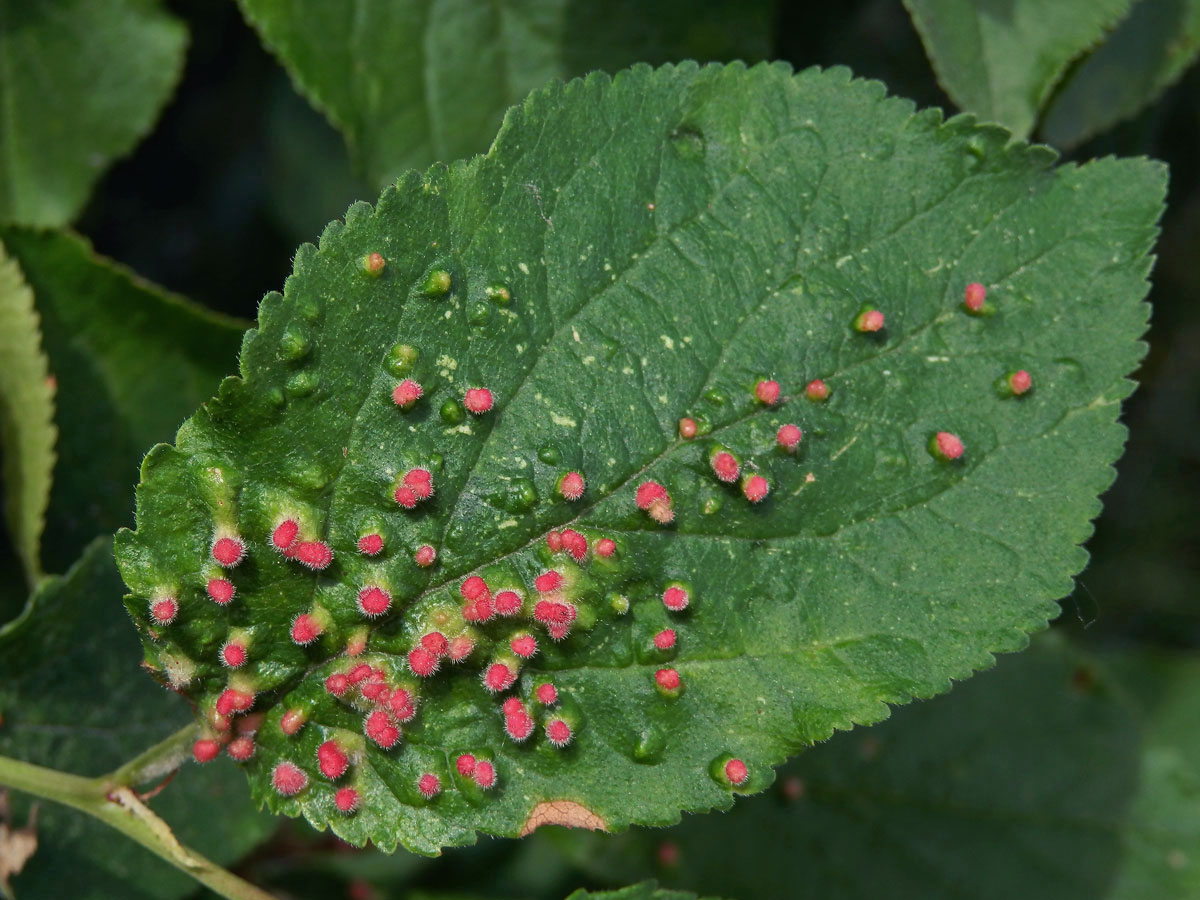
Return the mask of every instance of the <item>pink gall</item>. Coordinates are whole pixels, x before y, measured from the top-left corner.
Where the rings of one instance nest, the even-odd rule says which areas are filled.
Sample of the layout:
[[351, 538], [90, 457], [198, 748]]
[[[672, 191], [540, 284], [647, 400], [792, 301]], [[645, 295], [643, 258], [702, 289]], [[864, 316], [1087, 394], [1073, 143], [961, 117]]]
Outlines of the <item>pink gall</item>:
[[664, 591], [662, 595], [662, 600], [665, 607], [672, 612], [680, 612], [687, 609], [690, 603], [690, 593], [686, 588], [681, 585], [670, 585]]
[[963, 307], [970, 313], [976, 314], [982, 312], [984, 309], [987, 293], [985, 286], [979, 282], [974, 282], [967, 285], [964, 291], [964, 296]]
[[254, 695], [231, 688], [227, 688], [219, 696], [215, 705], [216, 712], [220, 715], [225, 716], [247, 711], [254, 705]]
[[404, 485], [400, 485], [394, 490], [393, 497], [395, 502], [405, 509], [413, 509], [417, 506], [419, 499], [414, 491], [410, 488]]
[[518, 709], [513, 712], [505, 712], [505, 731], [512, 740], [519, 743], [524, 741], [532, 735], [535, 725], [533, 718], [524, 710], [520, 708], [518, 700]]
[[253, 738], [247, 735], [242, 735], [232, 740], [227, 747], [226, 751], [229, 757], [239, 762], [244, 762], [250, 759], [254, 754], [256, 747]]
[[369, 664], [361, 663], [351, 669], [347, 676], [352, 685], [360, 683], [370, 677], [374, 673], [372, 668]]
[[368, 618], [375, 618], [385, 614], [390, 607], [392, 600], [391, 596], [388, 592], [377, 586], [368, 586], [360, 590], [357, 596], [357, 604], [361, 613]]
[[563, 581], [562, 574], [555, 570], [550, 570], [537, 576], [534, 583], [535, 589], [540, 593], [552, 593], [557, 591], [562, 587]]
[[754, 474], [748, 476], [742, 480], [741, 488], [744, 496], [752, 503], [758, 503], [765, 499], [768, 495], [770, 490], [770, 485], [766, 478], [758, 474]]
[[526, 712], [525, 706], [518, 697], [509, 697], [502, 702], [501, 708], [504, 715], [515, 715], [520, 712]]
[[676, 643], [676, 632], [672, 629], [663, 629], [654, 635], [653, 641], [655, 648], [661, 651], [669, 650], [674, 648]]
[[277, 793], [286, 797], [294, 796], [304, 790], [308, 784], [308, 776], [293, 763], [285, 761], [277, 764], [272, 773], [272, 784]]
[[325, 569], [331, 564], [334, 554], [328, 545], [320, 541], [301, 541], [295, 543], [288, 549], [287, 554], [306, 567], [314, 571], [321, 571]]
[[875, 308], [861, 313], [854, 320], [853, 326], [855, 330], [861, 333], [873, 333], [878, 332], [884, 328], [885, 322], [885, 318], [883, 313]]
[[494, 611], [491, 599], [487, 597], [482, 597], [464, 606], [462, 613], [464, 620], [468, 622], [478, 622], [480, 623], [488, 621], [493, 617]]
[[419, 566], [425, 568], [433, 565], [436, 560], [437, 554], [436, 549], [430, 545], [421, 545], [414, 553], [414, 561]]
[[588, 548], [588, 542], [585, 536], [578, 532], [572, 529], [565, 529], [562, 533], [562, 546], [575, 560], [581, 562], [586, 556]]
[[1029, 372], [1025, 370], [1019, 370], [1009, 374], [1006, 379], [1008, 388], [1013, 395], [1018, 396], [1025, 394], [1032, 388], [1032, 378]]
[[546, 540], [546, 545], [551, 553], [556, 553], [561, 551], [562, 547], [562, 536], [559, 531], [553, 530], [547, 533]]
[[470, 388], [465, 392], [463, 404], [468, 411], [476, 415], [484, 414], [493, 408], [494, 400], [492, 392], [487, 388]]
[[740, 474], [740, 465], [735, 457], [727, 451], [720, 450], [710, 455], [710, 464], [714, 473], [721, 482], [731, 483], [737, 480]]
[[586, 485], [584, 478], [580, 473], [571, 471], [564, 475], [559, 479], [557, 487], [558, 491], [563, 498], [569, 501], [575, 501], [580, 499], [583, 495], [585, 491]]
[[300, 646], [307, 646], [316, 641], [323, 631], [321, 624], [313, 615], [306, 613], [301, 613], [293, 620], [290, 633], [291, 641]]
[[404, 486], [410, 489], [418, 501], [425, 500], [433, 495], [432, 474], [428, 469], [418, 467], [411, 469], [405, 473], [403, 480]]
[[442, 633], [434, 631], [423, 635], [420, 641], [422, 647], [435, 655], [439, 657], [444, 656], [448, 653], [449, 647], [449, 642]]
[[357, 545], [359, 552], [367, 556], [377, 556], [384, 548], [384, 542], [382, 536], [377, 533], [368, 533], [359, 538]]
[[206, 587], [206, 591], [211, 600], [219, 605], [225, 605], [232, 601], [236, 593], [235, 587], [228, 579], [222, 578], [214, 578], [208, 580]]
[[813, 402], [823, 402], [829, 398], [830, 390], [826, 383], [820, 379], [814, 379], [807, 384], [805, 390], [805, 394], [808, 399]]
[[408, 665], [412, 672], [419, 677], [425, 678], [431, 676], [437, 672], [439, 665], [439, 657], [424, 647], [419, 645], [408, 653]]
[[946, 461], [954, 461], [960, 459], [966, 450], [961, 439], [953, 433], [943, 431], [937, 433], [931, 438], [929, 448], [932, 455], [939, 459]]
[[272, 546], [279, 551], [286, 551], [295, 541], [299, 531], [299, 525], [294, 519], [285, 519], [276, 526], [271, 535]]
[[341, 697], [349, 690], [350, 684], [348, 676], [343, 673], [333, 673], [326, 677], [324, 684], [327, 692], [334, 696]]
[[779, 402], [781, 394], [781, 389], [779, 383], [773, 380], [759, 380], [756, 384], [754, 390], [755, 398], [760, 402], [771, 407]]
[[795, 452], [801, 442], [803, 435], [802, 430], [797, 426], [793, 424], [784, 424], [778, 430], [776, 436], [777, 444], [784, 450], [790, 453]]
[[306, 721], [307, 717], [303, 710], [294, 708], [286, 711], [283, 715], [280, 722], [280, 729], [286, 736], [293, 736], [302, 728]]
[[423, 389], [421, 385], [412, 379], [405, 379], [396, 386], [391, 394], [394, 404], [403, 410], [411, 409], [423, 395]]
[[677, 670], [670, 668], [656, 670], [655, 677], [656, 685], [662, 690], [668, 692], [674, 692], [678, 691], [681, 685], [681, 678]]
[[414, 697], [406, 690], [402, 688], [397, 688], [391, 694], [387, 701], [387, 706], [399, 722], [406, 723], [412, 720], [416, 713], [416, 703]]
[[379, 277], [382, 273], [386, 265], [386, 260], [379, 252], [373, 252], [362, 258], [361, 263], [364, 272], [371, 277]]
[[678, 428], [679, 437], [685, 440], [690, 440], [696, 436], [698, 429], [696, 421], [689, 417], [679, 419]]
[[462, 754], [456, 758], [455, 764], [456, 769], [459, 774], [465, 777], [469, 777], [474, 773], [477, 763], [476, 758], [470, 754]]
[[164, 626], [169, 625], [176, 619], [179, 609], [178, 604], [174, 598], [167, 597], [152, 600], [149, 605], [149, 613], [151, 618], [156, 624]]
[[334, 802], [339, 811], [347, 815], [353, 814], [359, 807], [361, 800], [359, 792], [355, 789], [351, 787], [342, 787], [335, 794]]
[[422, 796], [427, 799], [431, 799], [439, 794], [441, 790], [441, 782], [437, 775], [430, 773], [424, 773], [419, 778], [417, 784], [417, 789]]
[[360, 691], [363, 697], [378, 704], [385, 704], [389, 698], [391, 693], [390, 689], [384, 683], [371, 681], [365, 684], [361, 687]]
[[238, 668], [245, 664], [248, 655], [246, 646], [242, 643], [238, 641], [228, 641], [222, 647], [220, 653], [220, 658], [222, 665], [231, 668]]
[[349, 766], [349, 759], [345, 751], [334, 740], [327, 740], [320, 745], [317, 750], [318, 767], [324, 777], [333, 780], [340, 778], [347, 770]]
[[513, 653], [522, 659], [526, 659], [530, 658], [536, 654], [538, 650], [537, 641], [531, 634], [525, 633], [513, 637], [510, 641], [510, 647]]
[[382, 710], [375, 710], [367, 715], [364, 720], [364, 734], [384, 750], [390, 749], [398, 744], [401, 738], [401, 733], [389, 713]]
[[478, 576], [471, 576], [464, 580], [460, 588], [460, 595], [465, 599], [469, 601], [474, 601], [486, 597], [490, 598], [490, 592], [486, 583], [482, 577]]
[[462, 661], [471, 655], [475, 648], [475, 642], [470, 636], [465, 635], [459, 635], [451, 639], [448, 654], [449, 659], [455, 663]]
[[547, 706], [554, 705], [558, 699], [558, 692], [554, 684], [546, 682], [539, 685], [535, 690], [535, 696], [540, 703]]
[[654, 481], [646, 481], [639, 485], [635, 494], [635, 502], [638, 508], [643, 510], [653, 519], [660, 524], [668, 524], [674, 520], [673, 503], [669, 493], [662, 485]]
[[523, 604], [522, 597], [514, 591], [510, 590], [497, 592], [493, 600], [495, 611], [499, 616], [509, 617], [519, 615], [522, 610]]
[[729, 760], [724, 767], [724, 773], [729, 782], [735, 785], [739, 786], [745, 783], [749, 777], [748, 769], [745, 763], [740, 759], [735, 758]]
[[202, 764], [210, 762], [215, 759], [219, 755], [221, 747], [217, 740], [205, 738], [194, 742], [192, 749], [193, 757], [197, 762]]
[[609, 538], [603, 538], [596, 543], [595, 550], [596, 555], [603, 558], [611, 557], [617, 549], [615, 541]]
[[506, 663], [498, 662], [489, 666], [483, 674], [482, 679], [485, 688], [490, 692], [495, 693], [505, 691], [515, 683], [518, 673]]
[[488, 790], [495, 786], [497, 782], [497, 777], [495, 769], [492, 763], [486, 760], [477, 760], [475, 766], [472, 777], [475, 782], [481, 789]]
[[571, 728], [563, 719], [555, 718], [546, 723], [544, 730], [548, 741], [554, 746], [558, 748], [562, 748], [567, 746], [571, 742], [573, 735]]
[[236, 567], [245, 557], [245, 546], [239, 539], [227, 536], [216, 539], [211, 548], [212, 557], [222, 566], [226, 568]]

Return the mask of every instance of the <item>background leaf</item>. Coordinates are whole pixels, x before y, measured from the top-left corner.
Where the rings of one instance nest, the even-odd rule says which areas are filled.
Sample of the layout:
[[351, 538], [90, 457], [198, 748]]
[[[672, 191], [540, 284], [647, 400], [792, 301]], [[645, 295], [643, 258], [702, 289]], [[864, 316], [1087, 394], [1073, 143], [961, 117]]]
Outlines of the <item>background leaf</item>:
[[[1163, 189], [1163, 170], [1142, 160], [1049, 169], [1050, 155], [962, 117], [947, 123], [844, 73], [687, 66], [593, 78], [535, 94], [505, 126], [491, 155], [404, 181], [300, 251], [284, 296], [268, 296], [242, 350], [242, 374], [144, 462], [136, 533], [121, 532], [117, 550], [151, 666], [196, 700], [209, 724], [226, 689], [251, 695], [265, 719], [249, 769], [254, 792], [274, 809], [332, 826], [350, 841], [433, 851], [483, 831], [511, 835], [562, 812], [615, 829], [733, 802], [724, 761], [745, 760], [749, 792], [771, 781], [770, 765], [835, 729], [883, 718], [889, 703], [937, 693], [1042, 627], [1085, 559], [1079, 548], [1124, 436], [1114, 418], [1141, 350], [1146, 271]], [[503, 658], [519, 624], [535, 631], [542, 648], [517, 685], [526, 704], [542, 679], [558, 684], [560, 707], [534, 711], [538, 727], [561, 715], [577, 738], [562, 752], [540, 736], [514, 745], [478, 670]], [[557, 647], [533, 621], [466, 625], [460, 593], [468, 573], [523, 591], [530, 616], [537, 573], [553, 566], [580, 618]], [[373, 702], [357, 688], [331, 696], [324, 679], [354, 670], [359, 645], [385, 687], [418, 693], [421, 710], [389, 753], [361, 733]], [[418, 638], [435, 630], [471, 638], [475, 653], [459, 668], [420, 683], [405, 668]], [[772, 498], [756, 506], [712, 476], [707, 454], [718, 439], [771, 482]], [[301, 529], [291, 553], [327, 540], [336, 561], [319, 576], [269, 547], [274, 528], [290, 517]], [[652, 477], [672, 491], [676, 521], [666, 529], [635, 507], [635, 487]], [[402, 474], [424, 463], [433, 474], [435, 496], [408, 512], [392, 498]], [[499, 785], [488, 794], [450, 769], [463, 752], [496, 763]], [[571, 524], [591, 543], [579, 565], [547, 547], [547, 530]], [[369, 586], [390, 592], [393, 613], [368, 633], [356, 596]], [[955, 465], [936, 460], [925, 448], [940, 427], [961, 433], [970, 451]], [[338, 741], [354, 764], [336, 784], [317, 773], [317, 750]], [[987, 282], [998, 314], [972, 317], [960, 308], [964, 282]], [[1026, 397], [1003, 396], [994, 382], [1016, 366], [1029, 366], [1038, 386]], [[864, 301], [887, 307], [887, 331], [869, 337], [850, 328]], [[282, 761], [307, 772], [307, 787], [287, 798], [272, 790], [272, 773]], [[494, 391], [496, 409], [467, 421], [457, 398], [480, 384]], [[775, 429], [794, 418], [811, 433], [799, 458], [777, 448]], [[681, 617], [659, 599], [674, 579], [690, 581], [695, 601]], [[248, 560], [221, 568], [209, 550], [220, 535], [244, 543]], [[423, 382], [426, 396], [406, 414], [392, 400], [404, 373]], [[586, 473], [587, 496], [575, 506], [557, 493], [568, 468]], [[757, 377], [777, 376], [787, 403], [779, 408], [754, 400]], [[655, 671], [672, 664], [685, 684], [676, 700], [655, 689]], [[247, 665], [231, 674], [217, 659], [228, 640], [247, 648]], [[689, 413], [713, 430], [701, 441], [679, 440], [676, 426]], [[352, 818], [334, 811], [334, 794], [345, 785], [362, 799]], [[824, 405], [802, 398], [809, 378], [822, 376], [834, 392]], [[429, 803], [415, 789], [420, 774], [437, 774], [445, 790]], [[356, 551], [363, 535], [380, 534], [386, 549], [377, 561]], [[279, 726], [286, 710], [302, 710], [309, 724], [289, 737]], [[239, 592], [225, 608], [205, 596], [223, 578]], [[679, 645], [658, 652], [650, 638], [670, 623]], [[419, 568], [413, 550], [426, 543], [438, 549], [437, 566]], [[293, 640], [300, 613], [321, 633]], [[602, 537], [616, 541], [611, 559], [593, 555]]]
[[243, 322], [213, 313], [139, 279], [111, 261], [94, 254], [88, 242], [73, 234], [0, 227], [0, 238], [25, 271], [41, 317], [45, 349], [58, 387], [57, 421], [60, 437], [42, 558], [48, 571], [65, 571], [89, 540], [130, 522], [132, 510], [131, 486], [135, 483], [138, 463], [147, 445], [171, 438], [186, 415], [214, 391], [221, 377], [234, 369]]
[[1150, 104], [1194, 62], [1200, 50], [1200, 0], [1141, 0], [1108, 38], [1075, 69], [1049, 105], [1040, 129], [1043, 137], [1057, 146], [1071, 147], [1131, 116]]
[[150, 128], [180, 77], [187, 38], [183, 25], [152, 0], [2, 0], [0, 4], [0, 100], [6, 112], [0, 130], [0, 221], [43, 226], [60, 226], [75, 218], [86, 201], [93, 184], [111, 161], [127, 153]]
[[[117, 600], [122, 586], [111, 557], [111, 540], [100, 538], [65, 576], [48, 579], [33, 595], [24, 616], [0, 630], [0, 754], [83, 775], [100, 775], [119, 766], [188, 721], [186, 706], [144, 677], [137, 666], [136, 645]], [[197, 888], [189, 877], [116, 832], [78, 812], [42, 802], [39, 814], [39, 849], [13, 884], [18, 897], [70, 897], [90, 900], [183, 898]], [[149, 803], [185, 844], [223, 865], [238, 858], [273, 829], [273, 818], [254, 809], [231, 765], [215, 764], [209, 767], [186, 766], [171, 785]], [[18, 822], [24, 821], [31, 799], [15, 792], [10, 797]]]
[[50, 491], [55, 454], [54, 387], [48, 373], [33, 294], [26, 283], [18, 264], [11, 260], [0, 243], [0, 319], [4, 324], [0, 331], [0, 446], [3, 454], [5, 517], [26, 577], [31, 584], [41, 572], [39, 548]]
[[942, 86], [961, 109], [1010, 128], [1018, 136], [1027, 136], [1032, 130], [1044, 105], [1072, 62], [1100, 43], [1108, 32], [1127, 14], [1134, 0], [905, 0]]
[[353, 154], [377, 188], [392, 182], [405, 168], [423, 168], [435, 160], [447, 161], [485, 151], [507, 109], [553, 77], [569, 77], [597, 69], [615, 70], [639, 62], [655, 64], [684, 58], [757, 60], [766, 57], [774, 0], [623, 0], [601, 4], [578, 0], [513, 0], [484, 4], [466, 0], [360, 0], [332, 5], [315, 0], [240, 0], [245, 15], [289, 71], [300, 90], [345, 133]]
[[1196, 805], [1200, 765], [1196, 730], [1198, 666], [1185, 656], [1109, 652], [1097, 657], [1071, 649], [1059, 635], [1052, 635], [945, 697], [908, 707], [869, 730], [842, 735], [805, 753], [782, 772], [773, 795], [746, 799], [725, 817], [693, 817], [669, 831], [636, 830], [614, 838], [563, 832], [544, 836], [580, 866], [578, 877], [609, 883], [655, 874], [670, 886], [739, 893], [745, 899], [786, 896], [800, 872], [812, 893], [838, 900], [885, 896], [898, 898], [1010, 898], [1018, 893], [1034, 900], [1130, 900], [1149, 897], [1183, 900], [1196, 894], [1200, 834]]

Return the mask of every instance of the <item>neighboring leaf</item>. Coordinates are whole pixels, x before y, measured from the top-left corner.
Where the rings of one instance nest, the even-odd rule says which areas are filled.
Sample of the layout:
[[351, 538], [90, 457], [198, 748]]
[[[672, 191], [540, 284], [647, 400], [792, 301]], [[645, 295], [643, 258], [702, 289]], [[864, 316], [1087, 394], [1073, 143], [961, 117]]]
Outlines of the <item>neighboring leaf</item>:
[[[674, 822], [680, 811], [730, 806], [735, 792], [762, 790], [775, 763], [835, 730], [885, 718], [890, 704], [939, 693], [1043, 627], [1087, 558], [1081, 548], [1125, 435], [1115, 420], [1144, 345], [1146, 274], [1164, 189], [1164, 169], [1142, 159], [1052, 169], [1049, 150], [1012, 143], [1006, 131], [921, 111], [844, 72], [687, 65], [593, 77], [536, 93], [508, 119], [489, 155], [406, 178], [299, 250], [284, 295], [267, 295], [234, 378], [143, 465], [136, 533], [121, 532], [117, 552], [151, 667], [190, 697], [217, 733], [249, 701], [265, 718], [249, 770], [253, 791], [275, 810], [332, 826], [350, 842], [434, 852], [440, 847], [558, 822], [609, 829]], [[527, 629], [540, 648], [514, 685], [538, 732], [522, 744], [508, 739], [500, 701], [480, 680], [520, 668], [509, 642]], [[474, 651], [426, 680], [417, 642], [437, 630]], [[771, 490], [759, 504], [743, 496], [763, 483], [721, 484], [708, 461], [718, 441]], [[524, 596], [518, 618], [490, 618], [468, 576]], [[336, 781], [321, 777], [316, 752], [326, 740], [342, 745], [350, 768]], [[456, 768], [465, 753], [494, 764], [498, 783], [488, 791]], [[967, 451], [953, 463], [928, 451], [935, 432], [960, 434]], [[988, 284], [990, 316], [964, 311], [964, 285]], [[852, 328], [865, 304], [886, 310], [886, 328], [870, 335]], [[488, 387], [496, 406], [474, 417], [463, 410], [464, 391]], [[777, 429], [795, 422], [808, 433], [793, 455], [777, 444]], [[246, 664], [230, 672], [217, 659], [226, 641], [246, 650]], [[392, 714], [408, 718], [402, 687], [419, 706], [391, 751], [376, 745], [398, 739]], [[557, 750], [541, 730], [561, 718], [575, 739]], [[1005, 373], [1032, 371], [1033, 391], [1013, 397]], [[783, 385], [779, 406], [755, 398], [766, 375]], [[547, 679], [557, 684], [558, 705], [538, 706], [533, 691]], [[361, 805], [348, 817], [334, 806], [339, 789], [355, 790]], [[442, 791], [427, 801], [417, 789], [420, 775], [436, 775]], [[419, 381], [424, 395], [405, 411], [393, 399]], [[805, 399], [812, 378], [832, 390], [825, 404]], [[673, 613], [663, 601], [683, 600], [673, 583], [687, 582], [691, 605]], [[571, 471], [587, 480], [581, 499], [564, 480]], [[696, 439], [679, 438], [680, 417], [694, 419]], [[657, 650], [653, 637], [670, 627], [676, 644]], [[372, 623], [357, 604], [389, 608]]]
[[[592, 877], [618, 882], [655, 873], [668, 884], [719, 893], [737, 891], [744, 900], [790, 896], [799, 877], [812, 895], [833, 900], [879, 898], [1007, 900], [1018, 896], [1034, 900], [1187, 900], [1200, 891], [1200, 726], [1200, 665], [1182, 658], [1151, 661], [1117, 654], [1119, 678], [1052, 635], [945, 697], [908, 707], [869, 731], [839, 736], [811, 750], [783, 770], [774, 795], [742, 800], [728, 816], [691, 818], [669, 831], [638, 830], [616, 837], [558, 833], [545, 836]], [[1159, 695], [1144, 706], [1128, 702], [1129, 684]], [[663, 867], [664, 846], [676, 863]]]
[[0, 243], [0, 361], [0, 450], [3, 454], [3, 481], [6, 522], [28, 581], [32, 583], [41, 572], [39, 549], [51, 487], [56, 431], [54, 423], [54, 384], [49, 375], [32, 291], [26, 283], [18, 263], [11, 259]]
[[[96, 540], [66, 576], [48, 579], [36, 591], [23, 617], [0, 630], [0, 754], [84, 775], [100, 775], [123, 764], [188, 721], [186, 706], [144, 677], [137, 666], [136, 646], [118, 602], [122, 586], [111, 556], [111, 540]], [[39, 805], [39, 849], [13, 882], [18, 897], [69, 897], [73, 900], [128, 900], [183, 898], [197, 890], [192, 879], [117, 832], [79, 812], [44, 802]], [[257, 811], [235, 783], [231, 765], [187, 766], [169, 786], [150, 802], [184, 844], [224, 865], [248, 851], [274, 827], [271, 817]], [[22, 822], [30, 800], [14, 792], [9, 798]]]
[[57, 385], [58, 457], [42, 556], [48, 571], [65, 571], [89, 540], [127, 524], [132, 518], [131, 490], [144, 449], [156, 441], [169, 440], [185, 417], [218, 387], [221, 377], [235, 370], [237, 350], [244, 324], [167, 293], [92, 251], [87, 241], [73, 234], [2, 228], [0, 238], [25, 271], [41, 316], [44, 344]]
[[1059, 146], [1071, 147], [1129, 117], [1151, 103], [1193, 63], [1200, 52], [1200, 0], [1141, 0], [1108, 39], [1073, 71], [1046, 111], [1040, 132], [1045, 139]]
[[331, 4], [316, 0], [239, 0], [242, 11], [290, 73], [300, 91], [344, 133], [355, 158], [377, 188], [390, 183], [404, 170], [485, 152], [507, 109], [552, 78], [580, 75], [598, 67], [613, 71], [639, 62], [660, 63], [690, 57], [706, 59], [763, 58], [768, 54], [773, 0], [621, 0], [599, 4], [551, 0], [503, 0], [494, 4], [471, 0], [360, 0]]
[[182, 70], [187, 34], [182, 23], [150, 0], [0, 0], [0, 102], [5, 110], [0, 129], [0, 221], [54, 227], [71, 221], [85, 204], [94, 182], [113, 160], [126, 154], [149, 130], [171, 94]]
[[1028, 136], [1069, 65], [1102, 41], [1105, 35], [1127, 14], [1134, 0], [905, 0], [941, 84], [960, 109], [976, 114], [980, 119], [999, 122], [1019, 136]]

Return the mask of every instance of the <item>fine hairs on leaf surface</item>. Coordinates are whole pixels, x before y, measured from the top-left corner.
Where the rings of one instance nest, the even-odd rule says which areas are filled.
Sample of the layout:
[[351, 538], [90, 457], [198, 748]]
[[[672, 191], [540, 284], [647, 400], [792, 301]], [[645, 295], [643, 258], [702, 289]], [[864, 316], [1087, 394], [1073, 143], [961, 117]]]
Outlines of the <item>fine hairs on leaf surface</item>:
[[50, 493], [55, 454], [56, 429], [54, 423], [55, 389], [48, 370], [48, 361], [42, 347], [39, 321], [33, 295], [18, 264], [0, 243], [0, 360], [0, 447], [4, 464], [5, 514], [8, 530], [13, 537], [28, 581], [32, 583], [41, 572], [40, 543]]
[[117, 556], [152, 672], [195, 701], [211, 750], [251, 738], [246, 768], [254, 795], [273, 810], [329, 827], [349, 842], [432, 853], [484, 833], [517, 836], [540, 822], [608, 829], [667, 823], [766, 788], [783, 758], [837, 730], [885, 718], [889, 704], [940, 693], [1044, 627], [1087, 559], [1082, 548], [1125, 436], [1116, 419], [1144, 346], [1146, 276], [1165, 187], [1165, 169], [1144, 159], [1055, 167], [1051, 150], [1012, 142], [1006, 130], [915, 108], [845, 71], [683, 64], [551, 85], [512, 110], [487, 156], [406, 175], [373, 206], [358, 203], [298, 255], [283, 293], [266, 296], [234, 378], [143, 465], [135, 532], [118, 533]]
[[0, 222], [59, 227], [74, 219], [84, 204], [95, 181], [111, 161], [127, 153], [151, 126], [173, 90], [183, 68], [187, 34], [181, 22], [154, 3], [143, 0], [0, 0], [0, 58], [5, 62], [0, 77], [0, 99], [5, 112], [0, 131]]

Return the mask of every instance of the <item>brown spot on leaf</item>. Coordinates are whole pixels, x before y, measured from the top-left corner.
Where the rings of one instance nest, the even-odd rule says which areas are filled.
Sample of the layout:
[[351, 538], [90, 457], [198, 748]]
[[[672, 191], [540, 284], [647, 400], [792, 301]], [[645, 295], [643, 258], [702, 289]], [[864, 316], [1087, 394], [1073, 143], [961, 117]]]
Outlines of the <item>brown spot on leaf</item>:
[[519, 836], [524, 837], [543, 825], [556, 825], [593, 830], [607, 831], [606, 823], [600, 816], [577, 802], [568, 800], [542, 801], [531, 811], [522, 828]]
[[0, 791], [0, 892], [9, 897], [13, 892], [9, 882], [10, 877], [20, 873], [28, 859], [35, 853], [38, 843], [36, 830], [37, 816], [37, 805], [32, 806], [25, 827], [15, 829], [10, 827], [7, 792]]

